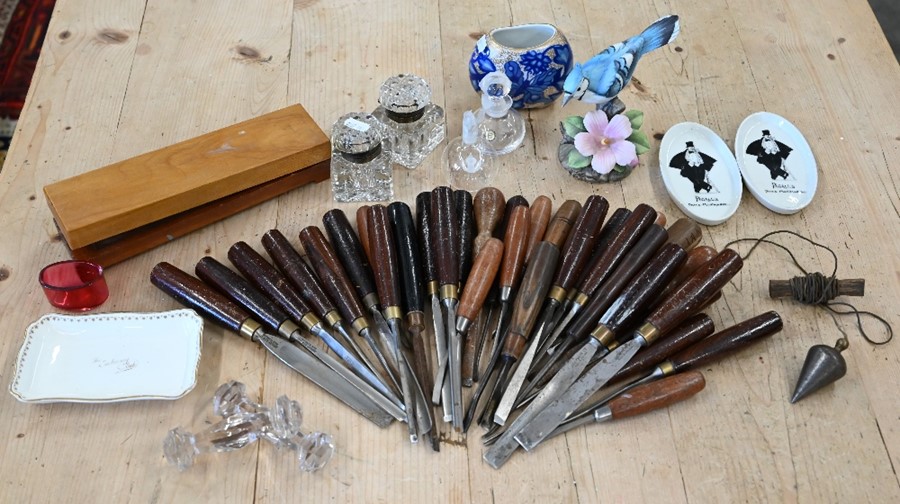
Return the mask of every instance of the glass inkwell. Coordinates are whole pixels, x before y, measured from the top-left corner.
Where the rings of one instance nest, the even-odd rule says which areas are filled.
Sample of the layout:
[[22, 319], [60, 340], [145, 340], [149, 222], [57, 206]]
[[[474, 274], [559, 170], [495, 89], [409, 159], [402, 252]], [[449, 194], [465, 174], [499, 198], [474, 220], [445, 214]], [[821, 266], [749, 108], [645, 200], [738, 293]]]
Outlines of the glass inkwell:
[[476, 113], [481, 133], [481, 143], [486, 154], [493, 155], [502, 155], [511, 152], [523, 143], [526, 131], [524, 119], [517, 110], [512, 109], [513, 100], [509, 95], [512, 85], [510, 80], [503, 71], [495, 71], [486, 75], [480, 82], [482, 107]]
[[400, 74], [387, 79], [381, 86], [379, 100], [380, 105], [372, 114], [385, 126], [385, 134], [390, 143], [392, 161], [409, 169], [416, 168], [437, 146], [445, 137], [444, 121], [444, 110], [431, 102], [432, 92], [430, 87], [424, 79], [415, 75], [407, 74]]
[[331, 170], [332, 191], [336, 202], [357, 202], [385, 201], [393, 199], [392, 166], [389, 142], [384, 139], [383, 125], [371, 115], [364, 113], [350, 113], [339, 118], [332, 128], [331, 143], [332, 147]]
[[448, 143], [443, 155], [444, 163], [450, 170], [450, 184], [455, 188], [473, 191], [489, 186], [494, 170], [494, 158], [485, 152], [480, 133], [479, 123], [473, 111], [467, 111], [463, 114], [462, 129], [462, 136], [455, 138]]

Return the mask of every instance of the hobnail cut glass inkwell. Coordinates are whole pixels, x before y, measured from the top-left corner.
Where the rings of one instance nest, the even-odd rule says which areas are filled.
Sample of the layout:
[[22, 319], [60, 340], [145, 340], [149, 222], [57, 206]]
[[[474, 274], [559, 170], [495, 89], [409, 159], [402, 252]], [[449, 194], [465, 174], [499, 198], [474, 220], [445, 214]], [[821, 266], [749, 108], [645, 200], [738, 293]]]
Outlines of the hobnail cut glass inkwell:
[[394, 162], [410, 169], [416, 168], [437, 146], [445, 138], [445, 121], [443, 108], [431, 102], [432, 92], [430, 87], [423, 78], [409, 74], [400, 74], [387, 79], [381, 86], [379, 100], [380, 106], [372, 113], [385, 127], [386, 137], [390, 140], [392, 158]]
[[444, 151], [443, 157], [444, 163], [450, 169], [450, 184], [455, 188], [473, 191], [489, 186], [494, 170], [494, 162], [493, 157], [485, 153], [481, 141], [479, 123], [473, 111], [466, 111], [463, 116], [462, 135], [450, 141]]
[[518, 111], [512, 109], [513, 101], [509, 95], [512, 85], [510, 80], [503, 71], [495, 71], [486, 75], [479, 84], [482, 91], [482, 107], [476, 113], [479, 123], [483, 148], [486, 153], [492, 155], [502, 155], [513, 151], [523, 142], [526, 132], [524, 119]]
[[334, 199], [338, 202], [366, 202], [391, 200], [393, 196], [392, 167], [389, 141], [384, 136], [383, 126], [372, 114], [362, 113], [349, 113], [338, 119], [332, 128], [331, 143], [332, 147], [331, 170], [331, 180]]

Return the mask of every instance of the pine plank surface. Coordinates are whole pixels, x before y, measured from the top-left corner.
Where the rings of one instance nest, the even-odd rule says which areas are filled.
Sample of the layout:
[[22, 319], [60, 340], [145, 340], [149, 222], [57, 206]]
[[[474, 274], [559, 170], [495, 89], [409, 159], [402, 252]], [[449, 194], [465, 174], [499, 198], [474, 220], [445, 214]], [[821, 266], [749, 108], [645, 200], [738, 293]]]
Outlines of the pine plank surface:
[[[579, 103], [526, 112], [528, 130], [524, 146], [500, 160], [496, 184], [507, 196], [547, 194], [555, 204], [599, 193], [614, 207], [649, 203], [674, 221], [682, 215], [666, 194], [657, 166], [659, 139], [670, 125], [687, 120], [708, 125], [731, 145], [739, 123], [750, 113], [764, 109], [787, 117], [805, 134], [819, 163], [819, 190], [811, 206], [792, 217], [770, 213], [746, 192], [736, 216], [721, 226], [705, 228], [702, 243], [718, 248], [735, 239], [787, 228], [832, 246], [840, 257], [840, 278], [866, 278], [866, 295], [851, 302], [883, 315], [900, 330], [900, 284], [900, 111], [896, 102], [900, 70], [867, 3], [849, 0], [747, 2], [526, 0], [515, 2], [441, 2], [332, 0], [177, 2], [154, 0], [59, 0], [9, 156], [0, 174], [0, 215], [7, 239], [0, 240], [0, 384], [8, 386], [26, 326], [52, 310], [35, 279], [42, 266], [68, 257], [41, 191], [48, 184], [299, 102], [326, 132], [343, 112], [375, 108], [380, 82], [394, 73], [415, 72], [433, 84], [434, 100], [448, 110], [448, 137], [458, 136], [463, 110], [479, 106], [468, 80], [466, 64], [474, 41], [490, 28], [526, 22], [551, 22], [566, 34], [579, 61], [635, 33], [661, 15], [676, 11], [683, 21], [678, 41], [645, 57], [621, 99], [646, 113], [644, 129], [655, 140], [641, 167], [622, 183], [592, 186], [570, 179], [555, 162], [559, 120], [587, 109]], [[834, 322], [827, 312], [767, 297], [768, 281], [798, 274], [778, 249], [760, 248], [708, 312], [720, 329], [773, 308], [783, 315], [786, 329], [775, 337], [704, 369], [708, 388], [683, 404], [616, 423], [574, 430], [528, 454], [518, 453], [498, 472], [483, 463], [477, 426], [466, 439], [443, 428], [441, 453], [409, 444], [401, 424], [379, 430], [247, 341], [207, 323], [197, 387], [181, 400], [92, 405], [76, 404], [26, 405], [0, 393], [0, 494], [3, 502], [643, 502], [899, 502], [900, 498], [900, 341], [874, 349], [857, 336], [849, 318]], [[166, 465], [161, 440], [176, 425], [199, 431], [213, 419], [209, 400], [217, 385], [229, 379], [241, 380], [266, 403], [285, 393], [302, 401], [307, 426], [334, 434], [338, 454], [320, 474], [300, 474], [292, 457], [261, 444], [234, 453], [206, 456], [183, 474]], [[328, 182], [301, 188], [118, 265], [108, 270], [111, 297], [98, 311], [159, 311], [179, 307], [147, 281], [151, 267], [163, 259], [189, 271], [204, 254], [226, 261], [227, 247], [241, 239], [261, 250], [258, 237], [275, 226], [291, 239], [335, 205], [353, 216], [357, 205], [332, 203]], [[836, 384], [792, 406], [787, 402], [809, 346], [834, 343], [843, 330], [850, 334], [847, 375]], [[394, 169], [396, 198], [412, 204], [418, 193], [449, 181], [435, 153], [417, 170]], [[830, 255], [793, 242], [800, 262], [814, 270], [831, 271]]]

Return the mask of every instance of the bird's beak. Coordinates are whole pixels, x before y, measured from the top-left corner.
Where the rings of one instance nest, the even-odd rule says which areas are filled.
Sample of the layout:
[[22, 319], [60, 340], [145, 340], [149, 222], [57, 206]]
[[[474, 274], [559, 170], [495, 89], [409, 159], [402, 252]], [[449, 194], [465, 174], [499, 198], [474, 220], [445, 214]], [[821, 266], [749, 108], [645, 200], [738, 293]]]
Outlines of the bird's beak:
[[570, 93], [564, 92], [562, 100], [562, 105], [564, 106], [571, 100], [572, 96], [572, 94]]

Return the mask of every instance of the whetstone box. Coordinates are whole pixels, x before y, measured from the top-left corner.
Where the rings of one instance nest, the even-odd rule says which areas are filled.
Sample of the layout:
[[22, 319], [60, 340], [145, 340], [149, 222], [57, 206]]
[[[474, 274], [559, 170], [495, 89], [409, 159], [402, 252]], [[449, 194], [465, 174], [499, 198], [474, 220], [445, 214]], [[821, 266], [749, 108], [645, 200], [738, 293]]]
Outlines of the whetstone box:
[[253, 206], [302, 185], [327, 179], [329, 175], [330, 147], [328, 138], [301, 105], [295, 105], [126, 160], [48, 185], [44, 189], [52, 214], [74, 258], [91, 260], [107, 266], [121, 261]]

